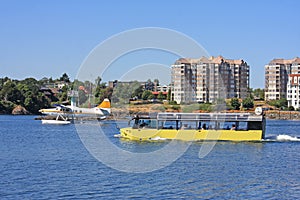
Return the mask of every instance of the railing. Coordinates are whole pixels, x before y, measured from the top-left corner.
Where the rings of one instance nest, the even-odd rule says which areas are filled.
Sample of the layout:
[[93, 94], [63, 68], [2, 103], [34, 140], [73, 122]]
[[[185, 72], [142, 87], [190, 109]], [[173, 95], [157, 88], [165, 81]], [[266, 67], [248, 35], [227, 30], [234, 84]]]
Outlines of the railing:
[[182, 121], [182, 120], [195, 121], [233, 121], [231, 122], [238, 121], [262, 121], [262, 116], [249, 115], [251, 114], [249, 113], [158, 113], [157, 116], [157, 120]]

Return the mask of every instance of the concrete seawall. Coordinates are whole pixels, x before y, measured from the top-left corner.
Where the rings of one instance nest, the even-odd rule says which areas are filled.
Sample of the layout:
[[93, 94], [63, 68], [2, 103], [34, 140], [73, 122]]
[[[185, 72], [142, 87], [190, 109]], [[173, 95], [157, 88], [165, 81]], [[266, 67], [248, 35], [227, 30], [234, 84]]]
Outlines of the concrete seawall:
[[271, 110], [273, 111], [265, 111], [265, 115], [267, 119], [274, 119], [291, 120], [300, 120], [300, 112], [298, 111], [281, 111], [275, 110], [277, 111], [273, 110], [275, 111]]

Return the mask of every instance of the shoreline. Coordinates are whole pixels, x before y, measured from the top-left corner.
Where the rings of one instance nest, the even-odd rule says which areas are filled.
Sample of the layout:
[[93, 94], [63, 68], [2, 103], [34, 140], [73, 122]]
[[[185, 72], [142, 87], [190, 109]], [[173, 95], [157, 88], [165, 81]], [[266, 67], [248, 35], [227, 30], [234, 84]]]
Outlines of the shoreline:
[[[265, 118], [269, 120], [300, 120], [300, 112], [298, 111], [286, 111], [273, 110], [269, 111], [265, 111]], [[140, 112], [135, 113], [121, 112], [118, 112], [114, 113], [110, 116], [107, 117], [107, 120], [117, 120], [128, 119], [128, 117], [130, 117], [135, 114], [149, 114], [149, 112], [142, 113]], [[50, 118], [52, 117], [47, 117], [47, 115], [33, 114], [0, 114], [1, 115], [5, 115], [18, 116], [22, 115], [27, 116], [35, 116], [34, 120], [39, 120], [43, 118]], [[233, 112], [228, 112], [231, 113]], [[236, 112], [239, 113], [241, 112]]]

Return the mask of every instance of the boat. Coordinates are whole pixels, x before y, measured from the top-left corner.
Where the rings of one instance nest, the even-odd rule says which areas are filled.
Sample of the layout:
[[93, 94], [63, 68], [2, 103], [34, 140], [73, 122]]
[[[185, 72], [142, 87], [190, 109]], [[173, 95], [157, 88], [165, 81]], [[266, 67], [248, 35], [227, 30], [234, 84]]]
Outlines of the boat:
[[173, 140], [196, 141], [206, 140], [211, 141], [260, 141], [264, 139], [265, 131], [265, 118], [263, 113], [258, 108], [256, 114], [244, 113], [158, 113], [153, 116], [135, 116], [130, 122], [134, 121], [133, 126], [120, 129], [120, 137], [126, 139], [139, 141], [156, 140], [160, 139], [164, 140], [168, 139]]

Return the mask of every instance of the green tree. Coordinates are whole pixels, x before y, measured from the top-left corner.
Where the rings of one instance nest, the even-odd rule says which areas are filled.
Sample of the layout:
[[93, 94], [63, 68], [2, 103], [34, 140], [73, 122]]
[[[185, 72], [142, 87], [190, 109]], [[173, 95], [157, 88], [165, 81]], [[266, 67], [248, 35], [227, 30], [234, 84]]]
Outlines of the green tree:
[[159, 80], [158, 79], [154, 79], [154, 81], [153, 81], [156, 86], [159, 86]]
[[79, 102], [79, 105], [83, 104], [87, 101], [88, 97], [83, 90], [79, 90], [78, 92], [78, 96], [79, 100], [78, 98]]
[[145, 100], [149, 99], [149, 96], [152, 95], [152, 92], [148, 90], [145, 90], [142, 94], [142, 99]]
[[59, 79], [61, 81], [63, 81], [67, 83], [71, 83], [70, 82], [69, 76], [65, 73], [63, 74], [62, 75]]
[[0, 91], [1, 91], [4, 85], [7, 81], [9, 81], [11, 80], [7, 77], [3, 78], [0, 78]]
[[145, 90], [155, 91], [154, 90], [154, 83], [150, 80], [152, 79], [148, 79], [146, 83], [145, 84]]
[[171, 101], [171, 89], [169, 89], [167, 95], [167, 100], [170, 101]]
[[[106, 87], [108, 88], [104, 88], [100, 90], [100, 92], [95, 101], [96, 104], [100, 104], [105, 98], [112, 99], [113, 92], [113, 88], [112, 88]], [[114, 99], [113, 102], [118, 102], [118, 99]]]
[[231, 107], [235, 110], [239, 110], [240, 106], [240, 103], [238, 98], [232, 98], [230, 102]]
[[283, 99], [278, 100], [278, 103], [281, 109], [284, 109], [288, 107], [288, 103], [286, 98], [281, 98]]
[[254, 89], [253, 91], [253, 95], [255, 99], [264, 100], [264, 89], [256, 88], [258, 89]]
[[161, 92], [160, 91], [157, 97], [157, 99], [159, 99], [161, 101], [166, 98], [165, 95]]
[[95, 80], [95, 85], [98, 86], [101, 84], [102, 79], [99, 75]]
[[283, 98], [279, 100], [272, 100], [268, 102], [270, 104], [268, 105], [275, 106], [277, 108], [283, 109], [287, 107], [288, 104], [286, 99], [284, 98]]
[[5, 101], [10, 101], [16, 104], [19, 104], [23, 102], [24, 101], [24, 97], [19, 89], [18, 89], [16, 84], [12, 81], [7, 81], [3, 86], [2, 90], [0, 92], [0, 97]]
[[9, 101], [0, 101], [1, 106], [0, 113], [5, 114], [11, 114], [11, 113], [13, 109], [16, 105], [13, 103]]
[[292, 106], [289, 106], [288, 109], [290, 111], [294, 111], [296, 109]]
[[146, 99], [151, 100], [155, 98], [155, 96], [154, 94], [151, 93], [153, 92], [151, 92], [148, 97], [148, 98]]
[[113, 90], [112, 101], [115, 102], [116, 99], [119, 103], [120, 104], [128, 103], [129, 100], [135, 92], [140, 86], [140, 83], [138, 81], [134, 81], [130, 83], [118, 83], [116, 87]]
[[141, 99], [142, 98], [143, 90], [144, 92], [143, 86], [140, 86], [136, 89], [135, 89], [131, 97], [138, 97], [138, 99]]
[[246, 97], [248, 98], [243, 99], [242, 103], [244, 108], [248, 108], [247, 109], [255, 107], [254, 106], [253, 98], [252, 100], [250, 97]]

